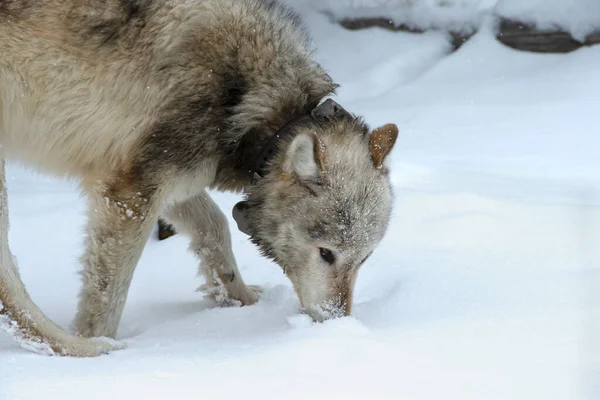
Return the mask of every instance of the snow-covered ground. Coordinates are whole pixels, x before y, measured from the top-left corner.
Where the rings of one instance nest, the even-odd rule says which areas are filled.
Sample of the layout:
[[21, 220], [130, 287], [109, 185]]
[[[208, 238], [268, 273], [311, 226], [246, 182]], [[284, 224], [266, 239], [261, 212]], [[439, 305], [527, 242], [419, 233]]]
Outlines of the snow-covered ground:
[[558, 28], [568, 31], [576, 40], [585, 41], [586, 36], [595, 31], [600, 31], [600, 1], [596, 0], [287, 0], [291, 2], [298, 1], [310, 1], [313, 6], [326, 13], [334, 19], [338, 19], [361, 17], [388, 18], [396, 24], [403, 24], [413, 28], [451, 30], [466, 33], [476, 31], [485, 20], [491, 16], [500, 16], [535, 25], [540, 29], [554, 29]]
[[[0, 399], [225, 399], [230, 398], [307, 399], [600, 399], [600, 255], [597, 244], [600, 233], [600, 68], [600, 45], [565, 55], [524, 54], [501, 46], [485, 28], [453, 55], [445, 36], [435, 33], [415, 35], [377, 30], [350, 32], [330, 24], [327, 18], [296, 2], [308, 19], [319, 51], [316, 55], [342, 85], [338, 99], [348, 110], [364, 115], [371, 126], [395, 121], [401, 133], [392, 156], [396, 200], [392, 224], [385, 239], [358, 276], [354, 316], [314, 325], [297, 314], [298, 300], [280, 269], [259, 256], [252, 244], [232, 226], [234, 249], [246, 282], [267, 288], [258, 305], [241, 308], [219, 308], [193, 291], [203, 282], [195, 277], [196, 261], [186, 250], [187, 240], [179, 235], [161, 243], [151, 238], [135, 275], [118, 336], [129, 348], [94, 359], [47, 358], [22, 349], [6, 335], [0, 335]], [[38, 176], [13, 164], [8, 168], [11, 226], [10, 241], [31, 296], [54, 321], [67, 328], [75, 312], [85, 207], [73, 184]], [[239, 198], [235, 195], [215, 194], [217, 201], [228, 211]]]

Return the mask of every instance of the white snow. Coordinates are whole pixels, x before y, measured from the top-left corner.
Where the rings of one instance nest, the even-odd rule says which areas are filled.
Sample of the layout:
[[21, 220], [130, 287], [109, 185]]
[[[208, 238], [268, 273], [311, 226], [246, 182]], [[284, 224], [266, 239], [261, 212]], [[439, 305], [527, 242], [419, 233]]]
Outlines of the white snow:
[[[413, 35], [373, 29], [357, 32], [344, 31], [301, 1], [296, 4], [307, 17], [319, 50], [317, 56], [342, 85], [337, 100], [349, 111], [364, 115], [371, 127], [394, 121], [401, 131], [392, 156], [392, 176], [397, 197], [389, 233], [359, 274], [353, 316], [315, 325], [297, 312], [299, 303], [281, 268], [260, 257], [252, 244], [231, 224], [235, 254], [246, 282], [266, 287], [258, 305], [221, 308], [195, 292], [197, 263], [181, 235], [158, 243], [153, 234], [136, 271], [118, 336], [129, 348], [94, 359], [47, 358], [27, 352], [6, 335], [0, 335], [0, 399], [199, 399], [203, 398], [332, 399], [570, 399], [600, 399], [600, 253], [596, 242], [600, 234], [600, 112], [600, 45], [565, 55], [520, 54], [497, 43], [489, 29], [484, 29], [455, 53], [447, 54], [450, 45], [442, 34]], [[74, 184], [39, 176], [13, 164], [8, 167], [12, 250], [18, 258], [22, 276], [34, 300], [56, 323], [68, 328], [75, 312], [85, 207]], [[238, 196], [214, 194], [228, 216]]]
[[307, 0], [312, 2], [313, 6], [335, 19], [362, 17], [388, 18], [396, 24], [402, 24], [414, 28], [450, 30], [467, 33], [477, 30], [488, 15], [501, 16], [536, 25], [539, 29], [561, 28], [571, 33], [575, 39], [583, 41], [587, 35], [594, 31], [600, 30], [600, 1], [596, 0]]

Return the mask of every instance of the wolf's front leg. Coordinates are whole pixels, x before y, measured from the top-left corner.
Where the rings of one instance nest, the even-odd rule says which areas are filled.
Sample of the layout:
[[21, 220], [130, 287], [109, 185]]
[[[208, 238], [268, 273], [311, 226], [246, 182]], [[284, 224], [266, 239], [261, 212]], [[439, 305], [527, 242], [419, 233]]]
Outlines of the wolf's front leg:
[[107, 188], [95, 188], [91, 190], [87, 232], [86, 251], [82, 258], [83, 270], [83, 287], [80, 294], [78, 310], [75, 320], [75, 326], [78, 333], [86, 337], [104, 336], [115, 338], [134, 271], [157, 216], [155, 193], [151, 192], [136, 184], [119, 183], [111, 185]]
[[166, 217], [174, 226], [177, 231], [190, 236], [191, 240], [190, 249], [200, 258], [201, 264], [200, 269], [206, 280], [205, 290], [221, 304], [228, 304], [233, 299], [239, 301], [243, 305], [250, 305], [256, 302], [261, 289], [259, 287], [246, 285], [240, 275], [232, 249], [230, 233], [226, 217], [206, 192], [204, 190], [201, 194], [184, 202], [176, 204], [167, 210]]

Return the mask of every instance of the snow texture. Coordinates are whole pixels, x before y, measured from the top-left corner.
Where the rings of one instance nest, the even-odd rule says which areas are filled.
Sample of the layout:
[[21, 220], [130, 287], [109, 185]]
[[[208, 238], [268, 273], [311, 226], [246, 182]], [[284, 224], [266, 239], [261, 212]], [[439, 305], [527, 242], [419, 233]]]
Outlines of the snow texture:
[[[0, 335], [0, 399], [229, 399], [454, 399], [571, 400], [600, 398], [600, 345], [600, 255], [596, 241], [600, 234], [600, 162], [598, 158], [600, 115], [600, 45], [564, 55], [529, 54], [508, 49], [495, 41], [492, 31], [484, 28], [454, 54], [444, 34], [431, 32], [421, 36], [382, 30], [344, 31], [304, 1], [295, 4], [307, 18], [319, 50], [315, 55], [342, 86], [335, 100], [350, 111], [363, 115], [372, 127], [394, 122], [401, 130], [390, 160], [396, 197], [390, 231], [358, 276], [353, 316], [316, 324], [298, 313], [299, 301], [281, 269], [262, 257], [230, 219], [234, 250], [245, 281], [266, 288], [257, 304], [249, 307], [217, 307], [214, 301], [195, 292], [197, 263], [180, 234], [160, 243], [153, 233], [136, 271], [117, 339], [125, 341], [127, 349], [92, 359], [42, 357], [22, 349], [7, 335]], [[68, 328], [74, 316], [80, 282], [76, 273], [82, 248], [84, 204], [73, 184], [40, 176], [11, 163], [8, 169], [12, 250], [20, 261], [22, 276], [35, 302], [58, 324]], [[240, 199], [238, 195], [214, 194], [216, 201], [227, 211]]]
[[485, 17], [492, 15], [501, 16], [536, 25], [539, 29], [560, 28], [571, 33], [575, 39], [583, 41], [588, 34], [600, 28], [600, 1], [596, 0], [297, 0], [301, 1], [309, 1], [316, 7], [336, 19], [363, 17], [388, 18], [396, 24], [403, 24], [413, 28], [450, 30], [467, 33], [474, 32], [481, 24]]

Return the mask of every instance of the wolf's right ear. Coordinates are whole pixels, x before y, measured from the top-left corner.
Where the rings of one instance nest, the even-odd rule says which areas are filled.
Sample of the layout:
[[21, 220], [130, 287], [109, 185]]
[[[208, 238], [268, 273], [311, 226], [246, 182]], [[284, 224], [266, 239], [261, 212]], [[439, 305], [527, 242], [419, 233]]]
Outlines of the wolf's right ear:
[[380, 169], [395, 144], [398, 134], [398, 127], [394, 124], [387, 124], [374, 130], [369, 137], [369, 149], [375, 168]]
[[300, 181], [307, 182], [318, 182], [325, 172], [326, 158], [326, 149], [324, 144], [315, 133], [301, 133], [294, 138], [287, 149], [282, 168], [286, 173], [294, 174]]

